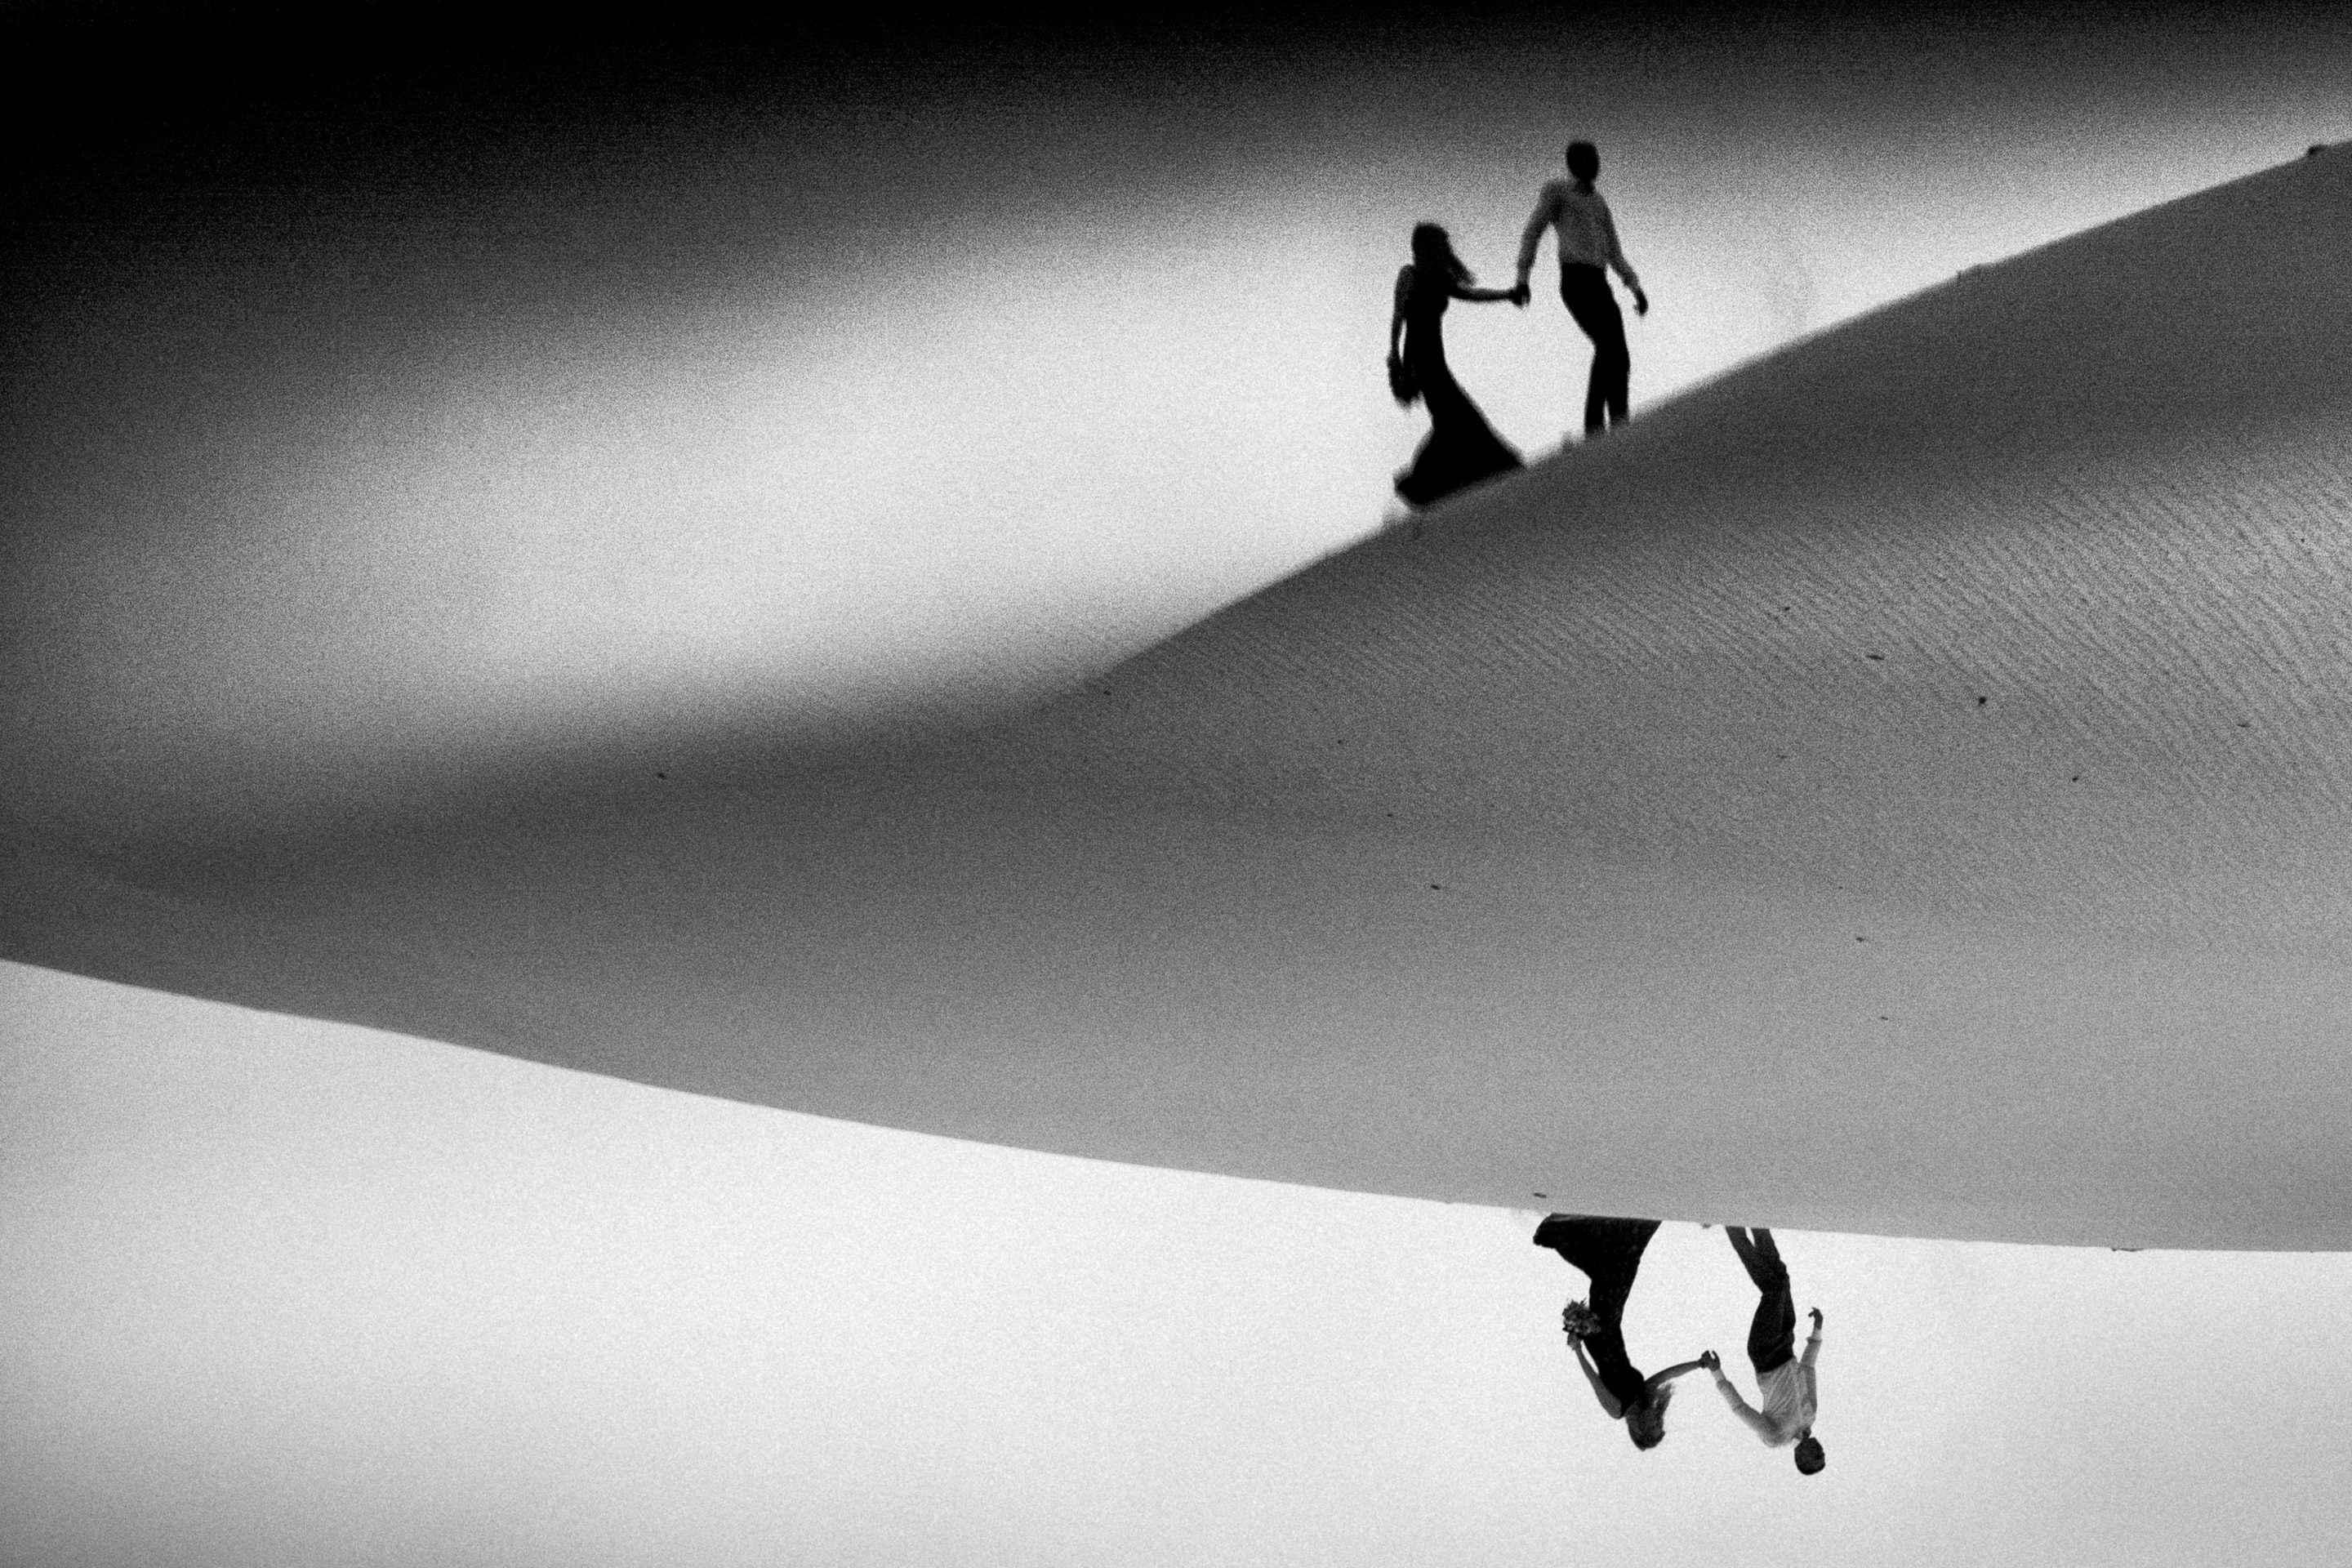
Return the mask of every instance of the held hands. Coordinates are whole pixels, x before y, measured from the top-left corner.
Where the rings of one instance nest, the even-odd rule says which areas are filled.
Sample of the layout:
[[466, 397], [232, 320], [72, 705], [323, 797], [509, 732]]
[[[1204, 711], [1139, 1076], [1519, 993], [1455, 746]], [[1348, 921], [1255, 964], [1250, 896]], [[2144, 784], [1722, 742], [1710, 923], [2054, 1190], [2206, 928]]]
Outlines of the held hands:
[[1720, 1373], [1720, 1359], [1717, 1352], [1709, 1350], [1705, 1352], [1697, 1358], [1700, 1366], [1713, 1373]]
[[1531, 298], [1530, 287], [1526, 278], [1521, 278], [1509, 291], [1507, 298], [1515, 307], [1522, 309], [1527, 307]]

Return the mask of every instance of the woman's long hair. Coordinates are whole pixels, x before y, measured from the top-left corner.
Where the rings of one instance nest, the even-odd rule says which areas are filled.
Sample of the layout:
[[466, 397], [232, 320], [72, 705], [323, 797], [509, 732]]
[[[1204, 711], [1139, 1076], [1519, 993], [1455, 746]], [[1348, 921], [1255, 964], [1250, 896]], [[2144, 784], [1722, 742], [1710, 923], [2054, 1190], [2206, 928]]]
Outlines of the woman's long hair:
[[1643, 1398], [1625, 1410], [1624, 1417], [1628, 1434], [1637, 1448], [1649, 1449], [1662, 1442], [1664, 1435], [1664, 1415], [1675, 1391], [1672, 1384], [1663, 1384], [1645, 1391]]
[[1453, 249], [1448, 233], [1443, 226], [1432, 222], [1422, 222], [1412, 229], [1411, 244], [1415, 267], [1451, 279], [1460, 286], [1468, 287], [1475, 283], [1475, 278]]

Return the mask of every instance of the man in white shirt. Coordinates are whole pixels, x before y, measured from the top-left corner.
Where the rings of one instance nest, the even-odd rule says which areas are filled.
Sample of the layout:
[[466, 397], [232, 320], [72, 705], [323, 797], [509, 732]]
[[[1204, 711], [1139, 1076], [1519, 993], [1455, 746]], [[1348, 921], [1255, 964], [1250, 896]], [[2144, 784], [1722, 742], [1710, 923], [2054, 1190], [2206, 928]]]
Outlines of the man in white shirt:
[[1622, 255], [1609, 208], [1593, 185], [1599, 168], [1597, 151], [1591, 142], [1580, 141], [1567, 145], [1566, 161], [1571, 179], [1547, 182], [1523, 234], [1513, 300], [1523, 308], [1530, 297], [1528, 279], [1543, 234], [1548, 228], [1557, 232], [1563, 304], [1595, 347], [1583, 421], [1587, 437], [1626, 419], [1631, 362], [1621, 315], [1604, 268], [1613, 268], [1633, 295], [1637, 313], [1645, 314], [1649, 304], [1634, 272]]
[[1700, 1358], [1732, 1412], [1751, 1427], [1769, 1447], [1795, 1443], [1795, 1467], [1804, 1475], [1818, 1473], [1826, 1464], [1821, 1443], [1811, 1434], [1818, 1405], [1814, 1367], [1822, 1341], [1822, 1314], [1817, 1308], [1811, 1310], [1813, 1328], [1801, 1361], [1794, 1352], [1795, 1313], [1789, 1275], [1769, 1230], [1759, 1227], [1751, 1235], [1742, 1227], [1729, 1226], [1726, 1233], [1759, 1292], [1759, 1303], [1751, 1323], [1748, 1350], [1756, 1376], [1760, 1409], [1748, 1406], [1721, 1370], [1719, 1359], [1710, 1351]]

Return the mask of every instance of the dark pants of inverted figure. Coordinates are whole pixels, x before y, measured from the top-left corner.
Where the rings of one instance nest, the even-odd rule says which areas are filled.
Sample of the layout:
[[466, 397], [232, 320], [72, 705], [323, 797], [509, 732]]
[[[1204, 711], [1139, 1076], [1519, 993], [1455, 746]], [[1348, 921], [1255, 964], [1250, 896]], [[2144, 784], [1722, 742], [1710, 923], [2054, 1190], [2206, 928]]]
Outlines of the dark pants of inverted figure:
[[1741, 1227], [1728, 1226], [1726, 1233], [1761, 1296], [1748, 1335], [1748, 1354], [1759, 1376], [1795, 1360], [1794, 1333], [1796, 1317], [1790, 1277], [1769, 1230], [1759, 1228], [1751, 1235]]
[[1562, 300], [1572, 319], [1593, 343], [1594, 351], [1584, 412], [1584, 429], [1589, 435], [1602, 430], [1605, 413], [1608, 425], [1622, 424], [1627, 418], [1631, 359], [1621, 312], [1602, 268], [1576, 262], [1562, 266], [1560, 289]]

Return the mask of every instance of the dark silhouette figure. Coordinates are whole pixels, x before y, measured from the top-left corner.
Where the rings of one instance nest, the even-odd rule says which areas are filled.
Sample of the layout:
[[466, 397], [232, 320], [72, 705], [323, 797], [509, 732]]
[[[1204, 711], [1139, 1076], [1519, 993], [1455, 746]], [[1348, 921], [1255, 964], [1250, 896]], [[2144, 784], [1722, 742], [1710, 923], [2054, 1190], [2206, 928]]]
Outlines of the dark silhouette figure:
[[1625, 1422], [1629, 1436], [1639, 1448], [1653, 1448], [1664, 1438], [1664, 1415], [1672, 1395], [1671, 1381], [1703, 1365], [1703, 1359], [1684, 1362], [1646, 1378], [1631, 1363], [1622, 1333], [1622, 1314], [1644, 1250], [1659, 1225], [1659, 1221], [1555, 1214], [1542, 1222], [1533, 1238], [1536, 1245], [1551, 1248], [1591, 1279], [1589, 1306], [1599, 1325], [1580, 1336], [1570, 1334], [1579, 1364], [1605, 1415]]
[[1822, 1314], [1817, 1308], [1811, 1311], [1813, 1328], [1801, 1362], [1794, 1352], [1795, 1310], [1789, 1274], [1769, 1229], [1728, 1226], [1726, 1233], [1760, 1296], [1748, 1334], [1748, 1353], [1756, 1374], [1760, 1409], [1749, 1407], [1723, 1373], [1712, 1352], [1702, 1357], [1727, 1405], [1769, 1447], [1793, 1442], [1796, 1468], [1805, 1475], [1818, 1473], [1826, 1464], [1822, 1445], [1811, 1434], [1818, 1405], [1814, 1369], [1822, 1341]]
[[1556, 229], [1561, 273], [1560, 296], [1571, 317], [1594, 345], [1583, 422], [1587, 437], [1628, 419], [1630, 358], [1622, 316], [1605, 270], [1613, 268], [1633, 295], [1637, 313], [1647, 314], [1648, 300], [1621, 249], [1612, 214], [1593, 184], [1599, 170], [1598, 153], [1591, 142], [1578, 141], [1566, 147], [1566, 161], [1571, 179], [1549, 181], [1543, 188], [1523, 234], [1512, 300], [1523, 308], [1529, 297], [1528, 279], [1545, 229]]
[[1417, 397], [1427, 405], [1433, 426], [1411, 466], [1397, 476], [1395, 489], [1408, 503], [1423, 508], [1463, 488], [1522, 466], [1521, 456], [1500, 438], [1454, 379], [1446, 362], [1441, 321], [1453, 299], [1488, 303], [1511, 299], [1510, 290], [1476, 289], [1473, 276], [1454, 254], [1444, 228], [1424, 222], [1412, 231], [1412, 259], [1398, 275], [1391, 331], [1389, 362], [1391, 388], [1406, 405]]

